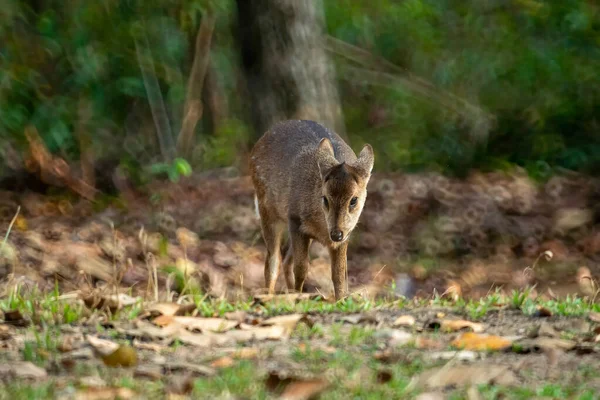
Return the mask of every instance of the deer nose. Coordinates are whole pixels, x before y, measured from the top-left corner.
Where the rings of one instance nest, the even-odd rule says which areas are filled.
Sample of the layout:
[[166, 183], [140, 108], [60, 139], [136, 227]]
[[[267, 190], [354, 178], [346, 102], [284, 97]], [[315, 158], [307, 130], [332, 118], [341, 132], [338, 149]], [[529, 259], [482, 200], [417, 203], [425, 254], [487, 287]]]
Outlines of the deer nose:
[[343, 234], [341, 230], [335, 229], [330, 232], [330, 236], [332, 240], [336, 242], [340, 242], [343, 238]]

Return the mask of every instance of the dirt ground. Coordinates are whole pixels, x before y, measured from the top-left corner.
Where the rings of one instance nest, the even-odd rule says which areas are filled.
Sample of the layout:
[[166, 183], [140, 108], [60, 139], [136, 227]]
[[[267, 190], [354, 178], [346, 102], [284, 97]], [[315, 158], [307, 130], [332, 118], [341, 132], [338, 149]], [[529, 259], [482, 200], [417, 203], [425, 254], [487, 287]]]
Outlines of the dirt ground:
[[[465, 180], [451, 180], [434, 174], [375, 176], [370, 184], [368, 202], [349, 249], [349, 281], [352, 298], [333, 304], [327, 251], [313, 244], [306, 291], [324, 298], [276, 302], [252, 300], [263, 288], [264, 248], [253, 206], [253, 191], [248, 177], [193, 176], [178, 183], [154, 182], [143, 190], [124, 191], [119, 197], [101, 196], [93, 203], [65, 193], [52, 194], [0, 192], [0, 234], [8, 236], [1, 250], [0, 272], [4, 318], [0, 328], [5, 366], [0, 369], [7, 398], [230, 398], [308, 398], [320, 392], [322, 398], [595, 398], [598, 388], [598, 319], [595, 301], [600, 245], [596, 212], [598, 182], [588, 177], [567, 175], [538, 186], [520, 174], [474, 174]], [[114, 291], [139, 300], [115, 306], [107, 296]], [[155, 304], [176, 304], [184, 311], [151, 310]], [[126, 362], [134, 353], [135, 364]]]

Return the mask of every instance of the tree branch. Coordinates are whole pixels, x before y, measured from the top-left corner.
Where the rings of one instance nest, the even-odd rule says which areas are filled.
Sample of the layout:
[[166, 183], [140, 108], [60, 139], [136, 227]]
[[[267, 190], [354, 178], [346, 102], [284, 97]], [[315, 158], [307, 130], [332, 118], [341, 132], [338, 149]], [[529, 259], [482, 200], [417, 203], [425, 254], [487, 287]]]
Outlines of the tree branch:
[[194, 59], [188, 80], [182, 127], [177, 140], [177, 151], [179, 155], [186, 158], [190, 156], [194, 146], [194, 135], [196, 126], [201, 117], [203, 112], [203, 108], [201, 99], [203, 86], [210, 58], [210, 48], [215, 22], [215, 16], [212, 11], [208, 11], [203, 17], [196, 38]]

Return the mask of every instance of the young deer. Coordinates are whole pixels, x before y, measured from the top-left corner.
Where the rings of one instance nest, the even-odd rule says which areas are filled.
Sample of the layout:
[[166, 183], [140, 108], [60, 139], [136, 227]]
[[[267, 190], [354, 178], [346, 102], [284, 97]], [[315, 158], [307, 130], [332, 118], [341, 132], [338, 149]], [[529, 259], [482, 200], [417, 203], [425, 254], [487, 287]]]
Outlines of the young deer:
[[261, 221], [262, 234], [267, 248], [267, 256], [264, 270], [266, 286], [271, 295], [274, 291], [281, 261], [280, 247], [282, 235], [287, 225], [290, 245], [283, 261], [283, 269], [288, 289], [301, 292], [307, 275], [310, 243], [315, 240], [328, 247], [331, 259], [332, 277], [336, 300], [345, 296], [348, 240], [360, 217], [367, 195], [367, 188], [374, 162], [373, 148], [367, 143], [357, 157], [351, 148], [335, 133], [313, 121], [301, 120], [290, 120], [277, 123], [259, 139], [252, 151], [250, 163], [251, 176], [255, 190], [255, 202]]

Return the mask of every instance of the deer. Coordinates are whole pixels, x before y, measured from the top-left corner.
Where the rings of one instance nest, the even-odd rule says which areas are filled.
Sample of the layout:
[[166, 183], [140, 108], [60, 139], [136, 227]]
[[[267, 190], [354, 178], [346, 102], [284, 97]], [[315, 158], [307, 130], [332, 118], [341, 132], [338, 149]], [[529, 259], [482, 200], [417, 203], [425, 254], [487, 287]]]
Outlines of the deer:
[[[347, 297], [347, 252], [349, 239], [359, 220], [367, 197], [367, 187], [373, 169], [374, 153], [371, 144], [365, 144], [358, 156], [340, 136], [319, 123], [309, 120], [285, 120], [273, 124], [257, 141], [250, 152], [249, 169], [255, 192], [254, 201], [267, 254], [264, 269], [265, 285], [270, 295], [274, 294], [282, 263], [286, 285], [289, 291], [302, 293], [309, 266], [309, 247], [314, 239], [328, 249], [331, 262], [331, 276], [336, 301]], [[282, 261], [281, 240], [287, 228], [289, 246]]]

